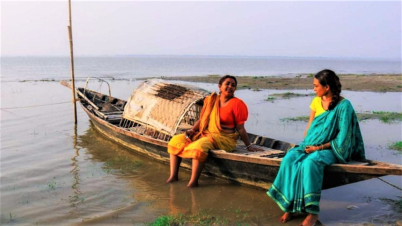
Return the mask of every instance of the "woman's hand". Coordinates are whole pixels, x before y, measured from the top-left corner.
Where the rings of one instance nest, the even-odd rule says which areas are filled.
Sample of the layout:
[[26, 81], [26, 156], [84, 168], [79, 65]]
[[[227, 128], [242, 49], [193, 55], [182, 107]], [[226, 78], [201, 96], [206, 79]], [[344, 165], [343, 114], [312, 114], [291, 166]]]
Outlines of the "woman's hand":
[[318, 146], [306, 146], [305, 151], [305, 152], [309, 154], [314, 152], [320, 150], [320, 147]]
[[185, 133], [186, 137], [192, 138], [195, 133], [196, 132], [192, 129], [188, 130], [186, 130]]
[[252, 145], [250, 145], [247, 149], [248, 151], [252, 152], [256, 152], [265, 151], [263, 149], [256, 147]]

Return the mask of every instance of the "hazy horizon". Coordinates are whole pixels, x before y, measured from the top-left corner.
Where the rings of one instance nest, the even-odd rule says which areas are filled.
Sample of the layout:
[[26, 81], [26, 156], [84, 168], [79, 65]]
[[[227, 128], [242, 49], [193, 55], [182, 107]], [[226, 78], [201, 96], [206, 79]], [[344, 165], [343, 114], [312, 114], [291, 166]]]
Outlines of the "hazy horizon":
[[[362, 59], [401, 60], [401, 1], [376, 2], [370, 1], [321, 1], [317, 2], [304, 1], [286, 2], [265, 1], [243, 2], [238, 1], [200, 2], [183, 2], [99, 1], [72, 1], [72, 16], [74, 51], [76, 57], [160, 56], [221, 57], [265, 57], [310, 58]], [[2, 1], [0, 5], [1, 11], [1, 53], [2, 57], [69, 56], [69, 44], [67, 32], [68, 18], [68, 1], [26, 1], [22, 2]]]
[[[106, 54], [102, 55], [74, 55], [74, 57], [101, 57], [99, 58], [106, 57], [139, 57], [148, 58], [146, 57], [152, 58], [163, 57], [170, 58], [168, 57], [175, 58], [233, 58], [252, 58], [271, 59], [269, 58], [276, 59], [329, 59], [350, 60], [373, 60], [396, 61], [402, 61], [402, 58], [386, 58], [364, 57], [333, 57], [327, 56], [329, 57], [323, 56], [262, 56], [240, 55], [194, 55], [184, 54], [180, 55], [166, 54], [154, 54], [150, 55], [140, 54], [121, 54], [109, 55]], [[2, 55], [0, 58], [36, 57], [40, 58], [53, 57], [70, 57], [70, 55]]]

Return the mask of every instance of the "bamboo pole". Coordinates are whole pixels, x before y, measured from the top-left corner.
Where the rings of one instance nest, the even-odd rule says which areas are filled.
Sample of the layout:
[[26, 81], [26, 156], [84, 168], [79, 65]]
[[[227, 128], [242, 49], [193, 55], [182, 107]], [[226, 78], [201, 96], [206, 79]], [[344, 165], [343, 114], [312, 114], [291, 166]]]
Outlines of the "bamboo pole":
[[74, 68], [73, 49], [73, 43], [72, 30], [71, 11], [71, 0], [68, 1], [69, 11], [69, 25], [67, 26], [68, 30], [69, 39], [70, 53], [70, 65], [71, 73], [72, 91], [72, 95], [73, 99], [72, 100], [73, 104], [74, 116], [74, 123], [77, 124], [77, 119], [76, 100], [75, 85], [74, 72]]

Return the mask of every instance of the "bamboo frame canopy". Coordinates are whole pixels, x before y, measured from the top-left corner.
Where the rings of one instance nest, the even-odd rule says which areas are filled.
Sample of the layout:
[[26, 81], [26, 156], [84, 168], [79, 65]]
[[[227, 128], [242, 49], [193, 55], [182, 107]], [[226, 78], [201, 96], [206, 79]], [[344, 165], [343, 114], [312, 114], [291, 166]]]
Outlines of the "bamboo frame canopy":
[[211, 94], [207, 91], [194, 86], [170, 83], [156, 79], [151, 79], [143, 82], [138, 88], [133, 91], [126, 104], [124, 110], [122, 117], [126, 119], [143, 123], [151, 126], [170, 135], [174, 135], [183, 117], [191, 107], [193, 105], [199, 101], [202, 101], [207, 96]]

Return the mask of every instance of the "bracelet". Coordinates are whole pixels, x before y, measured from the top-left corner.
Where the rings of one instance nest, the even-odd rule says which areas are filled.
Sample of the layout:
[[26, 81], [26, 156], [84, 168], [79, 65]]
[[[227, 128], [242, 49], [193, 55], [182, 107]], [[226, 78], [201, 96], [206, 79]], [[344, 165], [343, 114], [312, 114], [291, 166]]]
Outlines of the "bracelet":
[[247, 147], [246, 145], [246, 149], [249, 150], [247, 149], [253, 145], [254, 144], [250, 143]]
[[324, 146], [324, 145], [322, 143], [321, 148], [322, 151]]

